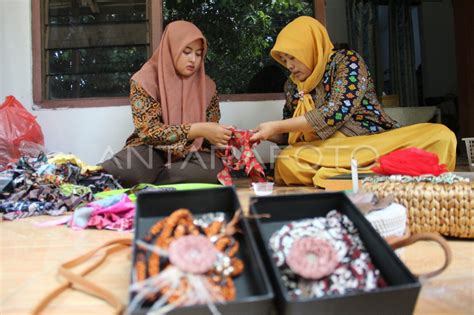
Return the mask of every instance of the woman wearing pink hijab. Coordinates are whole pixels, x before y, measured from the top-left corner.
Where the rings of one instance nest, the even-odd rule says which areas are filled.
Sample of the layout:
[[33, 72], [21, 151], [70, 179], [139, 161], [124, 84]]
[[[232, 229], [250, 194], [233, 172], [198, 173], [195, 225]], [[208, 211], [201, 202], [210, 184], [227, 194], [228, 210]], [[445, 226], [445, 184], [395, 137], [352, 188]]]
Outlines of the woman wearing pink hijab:
[[164, 31], [159, 47], [153, 55], [131, 79], [130, 98], [135, 129], [132, 135], [127, 139], [125, 148], [119, 152], [112, 158], [102, 163], [104, 170], [120, 180], [123, 185], [128, 187], [141, 183], [166, 184], [184, 182], [217, 183], [217, 174], [222, 168], [222, 163], [214, 154], [211, 145], [221, 148], [226, 146], [231, 135], [230, 126], [219, 125], [220, 114], [219, 103], [215, 83], [205, 75], [204, 61], [207, 51], [207, 41], [201, 32], [194, 24], [184, 21], [176, 21], [169, 24]]

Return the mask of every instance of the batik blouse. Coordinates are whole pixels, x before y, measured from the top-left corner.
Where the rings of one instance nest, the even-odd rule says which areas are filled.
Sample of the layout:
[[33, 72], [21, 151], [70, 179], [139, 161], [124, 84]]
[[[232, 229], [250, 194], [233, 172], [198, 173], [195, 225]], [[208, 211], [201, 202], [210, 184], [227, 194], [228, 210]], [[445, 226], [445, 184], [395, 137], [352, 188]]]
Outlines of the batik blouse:
[[[169, 152], [176, 157], [185, 157], [188, 153], [194, 140], [189, 140], [188, 135], [192, 124], [170, 125], [163, 124], [162, 113], [162, 109], [160, 103], [152, 97], [135, 81], [131, 79], [130, 84], [130, 98], [135, 129], [132, 135], [126, 140], [126, 147], [142, 145], [148, 145], [163, 152]], [[220, 112], [218, 96], [216, 92], [206, 110], [206, 122], [219, 122], [221, 116]], [[206, 140], [202, 145], [206, 147]]]
[[[339, 50], [333, 54], [326, 65], [326, 69], [320, 84], [311, 92], [316, 108], [306, 113], [305, 117], [311, 125], [319, 138], [326, 139], [338, 130], [347, 136], [354, 136], [378, 133], [399, 127], [399, 124], [384, 112], [377, 98], [375, 89], [372, 79], [365, 63], [359, 54], [351, 50]], [[299, 96], [296, 84], [289, 78], [284, 87], [286, 102], [283, 112], [283, 119], [292, 118], [298, 103]]]

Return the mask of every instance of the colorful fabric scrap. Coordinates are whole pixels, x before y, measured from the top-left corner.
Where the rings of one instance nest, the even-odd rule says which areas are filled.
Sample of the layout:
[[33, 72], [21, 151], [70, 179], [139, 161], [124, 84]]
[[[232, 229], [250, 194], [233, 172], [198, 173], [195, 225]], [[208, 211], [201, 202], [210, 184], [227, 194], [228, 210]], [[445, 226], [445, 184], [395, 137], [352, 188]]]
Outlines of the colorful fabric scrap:
[[89, 165], [83, 162], [78, 158], [75, 156], [71, 154], [57, 154], [52, 157], [48, 159], [48, 163], [53, 164], [60, 165], [70, 163], [79, 166], [82, 174], [84, 174], [88, 172], [96, 172], [101, 170], [101, 166]]
[[119, 194], [121, 195], [116, 195], [92, 202], [83, 207], [77, 208], [74, 212], [68, 224], [73, 228], [83, 229], [91, 227], [99, 229], [105, 229], [123, 231], [128, 231], [133, 229], [133, 223], [135, 212], [135, 204], [130, 200], [126, 194]]
[[81, 202], [89, 202], [94, 199], [93, 193], [105, 190], [117, 189], [122, 187], [108, 174], [87, 172], [81, 175], [81, 168], [69, 162], [59, 165], [49, 164], [45, 153], [40, 153], [36, 158], [22, 157], [15, 163], [9, 163], [1, 173], [14, 178], [11, 182], [11, 190], [0, 192], [0, 212], [4, 213], [2, 218], [10, 220], [45, 214], [52, 215], [60, 215], [75, 209]]
[[[260, 141], [252, 142], [249, 140], [254, 133], [248, 130], [240, 130], [232, 129], [232, 136], [228, 143], [228, 147], [226, 148], [224, 156], [222, 159], [224, 166], [223, 170], [219, 172], [218, 177], [219, 182], [227, 186], [232, 186], [232, 180], [231, 171], [233, 170], [238, 171], [244, 164], [245, 168], [245, 173], [251, 178], [252, 182], [266, 182], [265, 175], [263, 168], [257, 159], [252, 149], [261, 142]], [[234, 155], [234, 148], [241, 152], [240, 158], [236, 158]]]

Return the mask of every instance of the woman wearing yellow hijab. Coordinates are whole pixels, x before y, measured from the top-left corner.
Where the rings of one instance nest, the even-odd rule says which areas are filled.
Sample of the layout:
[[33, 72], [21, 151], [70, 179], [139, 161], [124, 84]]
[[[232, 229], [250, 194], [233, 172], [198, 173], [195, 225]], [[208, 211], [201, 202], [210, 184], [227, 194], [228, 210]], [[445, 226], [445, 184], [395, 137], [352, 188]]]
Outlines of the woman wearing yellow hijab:
[[325, 186], [325, 178], [350, 172], [351, 158], [355, 158], [362, 172], [368, 172], [370, 168], [380, 156], [400, 148], [415, 147], [423, 149], [438, 155], [441, 163], [445, 163], [451, 171], [455, 166], [456, 137], [448, 128], [440, 124], [419, 124], [400, 128], [399, 124], [388, 116], [383, 110], [377, 98], [373, 82], [365, 63], [359, 54], [351, 50], [333, 50], [333, 45], [324, 26], [312, 17], [302, 16], [289, 23], [279, 34], [271, 53], [272, 57], [289, 70], [291, 74], [284, 87], [286, 98], [282, 120], [261, 123], [256, 129], [256, 133], [252, 140], [268, 140], [277, 143], [290, 145], [281, 152], [276, 161], [275, 176], [277, 184], [292, 185]]

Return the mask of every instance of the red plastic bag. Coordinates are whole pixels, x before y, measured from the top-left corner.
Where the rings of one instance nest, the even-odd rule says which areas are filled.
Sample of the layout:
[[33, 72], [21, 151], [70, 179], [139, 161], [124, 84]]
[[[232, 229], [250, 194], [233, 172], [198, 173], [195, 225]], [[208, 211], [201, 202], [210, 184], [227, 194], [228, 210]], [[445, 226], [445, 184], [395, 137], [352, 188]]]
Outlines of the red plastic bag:
[[445, 164], [439, 164], [439, 159], [437, 155], [417, 148], [408, 148], [394, 151], [379, 158], [379, 167], [372, 167], [372, 171], [378, 174], [385, 175], [405, 175], [414, 176], [427, 175], [429, 174], [437, 176], [448, 171]]
[[0, 107], [0, 164], [5, 164], [11, 162], [15, 162], [25, 152], [31, 152], [30, 148], [35, 148], [36, 151], [44, 145], [44, 137], [41, 128], [37, 122], [35, 116], [29, 113], [19, 101], [14, 96], [7, 96], [4, 103]]

